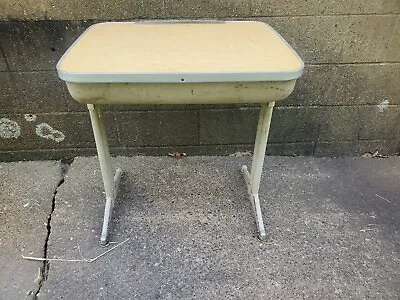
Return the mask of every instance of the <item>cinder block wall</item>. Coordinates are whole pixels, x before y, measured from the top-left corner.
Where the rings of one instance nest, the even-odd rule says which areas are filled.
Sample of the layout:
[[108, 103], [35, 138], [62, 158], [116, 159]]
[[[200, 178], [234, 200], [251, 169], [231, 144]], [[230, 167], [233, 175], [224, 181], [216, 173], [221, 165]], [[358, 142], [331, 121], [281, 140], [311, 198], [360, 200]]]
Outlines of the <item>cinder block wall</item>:
[[[400, 0], [280, 1], [274, 0], [173, 0], [125, 1], [90, 0], [84, 1], [24, 0], [0, 0], [0, 160], [66, 158], [78, 155], [90, 155], [95, 153], [94, 142], [86, 107], [71, 99], [62, 81], [57, 78], [55, 64], [67, 48], [90, 24], [107, 20], [163, 19], [239, 19], [263, 21], [273, 26], [296, 50], [306, 63], [305, 72], [291, 97], [280, 103], [274, 112], [268, 150], [269, 155], [356, 155], [377, 150], [384, 154], [393, 154], [400, 151]], [[124, 106], [107, 108], [106, 115], [111, 149], [113, 154], [130, 155], [139, 154], [164, 155], [171, 151], [184, 151], [190, 154], [226, 154], [245, 149], [251, 150], [257, 122], [258, 106], [233, 105], [217, 106]]]

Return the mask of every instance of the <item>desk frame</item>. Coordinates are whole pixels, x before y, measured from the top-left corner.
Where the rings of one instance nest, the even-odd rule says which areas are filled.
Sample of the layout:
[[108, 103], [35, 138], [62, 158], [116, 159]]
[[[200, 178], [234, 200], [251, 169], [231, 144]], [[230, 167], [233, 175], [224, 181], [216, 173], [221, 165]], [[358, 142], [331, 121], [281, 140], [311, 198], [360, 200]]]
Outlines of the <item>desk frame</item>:
[[[108, 143], [102, 109], [102, 105], [92, 104], [88, 104], [95, 141], [99, 159], [105, 192], [106, 200], [102, 230], [100, 242], [103, 247], [109, 245], [109, 229], [112, 216], [112, 211], [117, 194], [120, 180], [122, 175], [122, 171], [119, 167], [114, 174], [112, 168], [111, 157], [109, 151]], [[260, 202], [258, 194], [259, 190], [266, 149], [273, 109], [275, 102], [270, 102], [261, 104], [252, 162], [251, 173], [248, 170], [247, 166], [243, 165], [241, 168], [247, 188], [248, 195], [253, 209], [260, 239], [264, 240], [266, 236]]]

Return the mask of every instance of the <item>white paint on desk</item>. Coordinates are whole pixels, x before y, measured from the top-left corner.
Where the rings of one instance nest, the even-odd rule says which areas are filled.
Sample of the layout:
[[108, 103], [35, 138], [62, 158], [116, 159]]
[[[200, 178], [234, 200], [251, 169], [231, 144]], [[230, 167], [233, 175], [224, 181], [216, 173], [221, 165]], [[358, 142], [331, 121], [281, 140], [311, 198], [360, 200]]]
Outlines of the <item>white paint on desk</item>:
[[40, 137], [47, 139], [50, 139], [55, 141], [58, 143], [62, 142], [65, 138], [65, 136], [62, 132], [52, 128], [49, 124], [45, 123], [41, 123], [36, 126], [36, 134]]
[[24, 117], [27, 122], [35, 122], [37, 120], [37, 116], [33, 114], [24, 114]]
[[20, 136], [21, 132], [21, 129], [17, 122], [14, 121], [6, 118], [1, 118], [0, 121], [0, 137], [3, 138], [8, 139], [12, 138], [16, 139]]
[[389, 106], [389, 101], [387, 100], [382, 101], [380, 104], [377, 105], [377, 106], [379, 110], [381, 113], [387, 110]]

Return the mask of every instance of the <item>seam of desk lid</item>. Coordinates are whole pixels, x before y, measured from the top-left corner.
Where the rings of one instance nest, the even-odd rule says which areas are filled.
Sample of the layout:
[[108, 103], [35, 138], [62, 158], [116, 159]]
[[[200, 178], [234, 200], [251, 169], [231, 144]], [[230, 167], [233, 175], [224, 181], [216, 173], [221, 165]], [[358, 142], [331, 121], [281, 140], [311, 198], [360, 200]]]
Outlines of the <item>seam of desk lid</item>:
[[[301, 75], [304, 64], [297, 54], [284, 39], [269, 26], [263, 23], [247, 21], [228, 22], [204, 24], [188, 23], [168, 23], [162, 24], [122, 22], [108, 23], [99, 23], [88, 28], [67, 51], [56, 65], [60, 78], [67, 81], [84, 82], [177, 82], [183, 80], [187, 82], [247, 81], [268, 80], [289, 80], [297, 78]], [[141, 38], [137, 47], [134, 39], [129, 38], [133, 35], [140, 37], [146, 34], [151, 38]], [[178, 34], [182, 37], [178, 39], [173, 36]], [[244, 38], [244, 42], [237, 42], [240, 38]], [[274, 52], [266, 53], [271, 47]], [[103, 34], [108, 34], [107, 38], [102, 38]], [[155, 50], [156, 46], [165, 48]], [[203, 48], [198, 52], [201, 43]], [[114, 51], [117, 55], [111, 56]], [[203, 41], [209, 41], [208, 45]], [[136, 63], [136, 69], [132, 63]], [[120, 58], [125, 55], [125, 59]]]

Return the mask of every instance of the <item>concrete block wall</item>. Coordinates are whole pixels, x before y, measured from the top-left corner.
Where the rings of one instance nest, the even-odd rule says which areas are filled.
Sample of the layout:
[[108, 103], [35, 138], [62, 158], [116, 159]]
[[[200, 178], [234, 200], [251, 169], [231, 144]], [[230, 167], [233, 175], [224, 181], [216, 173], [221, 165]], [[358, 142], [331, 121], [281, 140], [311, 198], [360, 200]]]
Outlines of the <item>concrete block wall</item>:
[[[400, 151], [400, 0], [359, 1], [355, 0], [322, 1], [232, 0], [181, 0], [117, 1], [97, 0], [78, 1], [30, 0], [21, 1], [1, 0], [0, 5], [0, 160], [67, 158], [79, 155], [95, 154], [94, 142], [86, 107], [73, 101], [63, 83], [58, 79], [55, 69], [56, 62], [72, 42], [92, 23], [108, 20], [165, 19], [199, 19], [256, 20], [270, 24], [286, 39], [305, 61], [305, 71], [289, 99], [278, 104], [274, 112], [267, 153], [277, 155], [357, 155], [378, 150], [383, 154], [394, 154]], [[137, 154], [164, 155], [171, 151], [184, 151], [191, 155], [200, 154], [226, 154], [241, 150], [251, 150], [254, 141], [258, 110], [257, 105], [123, 106], [106, 108], [107, 128], [113, 155], [133, 155]]]

